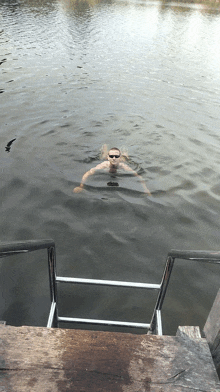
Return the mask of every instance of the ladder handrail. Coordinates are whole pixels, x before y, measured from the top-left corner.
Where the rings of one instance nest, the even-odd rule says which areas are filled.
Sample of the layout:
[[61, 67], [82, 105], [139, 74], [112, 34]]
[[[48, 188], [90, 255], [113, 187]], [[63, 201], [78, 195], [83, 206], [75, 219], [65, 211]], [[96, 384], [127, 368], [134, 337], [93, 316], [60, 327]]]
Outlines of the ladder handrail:
[[31, 252], [37, 250], [53, 247], [55, 247], [55, 242], [51, 239], [47, 239], [45, 240], [35, 240], [19, 241], [15, 241], [4, 243], [0, 243], [0, 257], [4, 257], [20, 253]]
[[46, 239], [44, 240], [34, 240], [18, 241], [4, 242], [0, 243], [0, 258], [11, 256], [19, 254], [26, 253], [38, 250], [47, 249], [48, 257], [49, 282], [50, 287], [51, 307], [49, 315], [50, 326], [58, 326], [57, 301], [57, 294], [55, 278], [56, 274], [56, 263], [55, 242], [51, 239]]
[[201, 261], [215, 263], [220, 263], [220, 251], [213, 251], [189, 250], [172, 250], [168, 253], [168, 257], [190, 260]]
[[212, 263], [216, 264], [220, 264], [220, 251], [212, 251], [190, 250], [171, 250], [168, 254], [161, 283], [161, 287], [154, 310], [151, 322], [151, 325], [148, 332], [153, 334], [158, 331], [158, 311], [161, 312], [165, 297], [166, 293], [169, 283], [175, 259], [190, 260], [195, 261]]
[[[22, 253], [30, 252], [42, 249], [47, 249], [48, 257], [49, 281], [50, 286], [51, 306], [47, 323], [47, 327], [57, 327], [59, 321], [72, 322], [72, 321], [82, 323], [80, 322], [114, 325], [135, 326], [143, 328], [149, 327], [148, 333], [156, 333], [162, 336], [162, 327], [161, 312], [169, 283], [175, 259], [180, 259], [220, 264], [220, 251], [182, 250], [172, 250], [168, 253], [162, 279], [160, 284], [154, 284], [130, 282], [90, 279], [62, 277], [56, 275], [56, 261], [55, 242], [51, 239], [47, 239], [45, 240], [40, 240], [16, 241], [5, 243], [0, 243], [0, 258]], [[87, 284], [111, 286], [151, 289], [158, 290], [159, 292], [153, 314], [150, 324], [126, 322], [118, 321], [83, 319], [63, 317], [58, 317], [57, 300], [57, 282], [81, 284]]]

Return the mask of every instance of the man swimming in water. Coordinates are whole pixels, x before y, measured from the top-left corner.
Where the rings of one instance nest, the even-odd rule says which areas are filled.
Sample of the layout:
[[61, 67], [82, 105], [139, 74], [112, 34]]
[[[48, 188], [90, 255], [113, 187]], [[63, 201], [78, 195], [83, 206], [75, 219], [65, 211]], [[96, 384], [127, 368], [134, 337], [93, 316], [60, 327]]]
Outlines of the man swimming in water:
[[145, 184], [145, 182], [140, 175], [139, 175], [132, 169], [126, 164], [122, 162], [122, 156], [121, 152], [118, 148], [114, 147], [108, 151], [107, 158], [107, 160], [93, 168], [92, 168], [83, 175], [80, 186], [76, 187], [73, 191], [74, 193], [78, 193], [82, 191], [85, 183], [87, 179], [90, 175], [92, 175], [98, 170], [103, 170], [107, 169], [110, 173], [116, 173], [118, 169], [121, 169], [127, 171], [140, 178], [144, 191], [145, 194], [146, 192], [149, 196], [151, 195], [148, 189]]

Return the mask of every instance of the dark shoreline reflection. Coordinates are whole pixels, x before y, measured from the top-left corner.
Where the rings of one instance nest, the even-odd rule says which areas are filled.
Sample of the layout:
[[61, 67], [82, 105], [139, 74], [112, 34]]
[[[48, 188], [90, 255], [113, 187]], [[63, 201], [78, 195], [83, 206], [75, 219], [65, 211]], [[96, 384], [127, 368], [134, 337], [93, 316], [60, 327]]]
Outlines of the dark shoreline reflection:
[[11, 8], [15, 7], [20, 8], [29, 6], [30, 9], [36, 10], [41, 8], [44, 10], [47, 8], [51, 8], [54, 6], [56, 6], [57, 2], [56, 0], [24, 0], [20, 1], [14, 0], [3, 0], [1, 3], [1, 5], [10, 7]]
[[[54, 10], [60, 6], [68, 12], [74, 11], [75, 16], [80, 17], [87, 14], [91, 9], [100, 4], [112, 4], [116, 3], [118, 5], [129, 6], [130, 2], [125, 1], [119, 2], [108, 0], [24, 0], [20, 2], [16, 0], [13, 1], [9, 0], [4, 0], [1, 4], [1, 6], [8, 7], [13, 11], [17, 9], [26, 8], [28, 7], [31, 12], [44, 14], [47, 13], [47, 10]], [[220, 0], [177, 0], [172, 3], [172, 7], [170, 4], [170, 0], [156, 0], [155, 2], [159, 3], [161, 11], [163, 11], [167, 8], [172, 9], [176, 12], [185, 12], [191, 8], [191, 6], [198, 5], [203, 6], [199, 10], [203, 12], [220, 13]], [[134, 5], [138, 6], [143, 5], [143, 6], [148, 5], [148, 0], [144, 0], [141, 2], [135, 2], [134, 0]]]
[[161, 6], [161, 11], [163, 11], [172, 9], [173, 11], [177, 13], [190, 12], [195, 6], [199, 6], [198, 11], [210, 13], [214, 13], [219, 14], [220, 10], [220, 1], [218, 0], [177, 0], [172, 3], [172, 5], [170, 4], [170, 0], [160, 0]]

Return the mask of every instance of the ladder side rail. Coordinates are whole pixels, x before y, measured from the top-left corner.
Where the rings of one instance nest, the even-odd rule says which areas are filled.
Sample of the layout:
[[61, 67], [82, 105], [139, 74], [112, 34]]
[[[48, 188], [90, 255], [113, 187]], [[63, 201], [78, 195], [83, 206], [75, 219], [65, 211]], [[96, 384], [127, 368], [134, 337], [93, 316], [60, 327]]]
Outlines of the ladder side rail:
[[54, 327], [58, 327], [58, 314], [57, 295], [57, 291], [56, 270], [56, 252], [55, 247], [52, 247], [48, 248], [48, 261], [49, 281], [50, 293], [51, 303], [51, 307], [48, 319], [47, 327], [49, 328]]
[[161, 310], [156, 310], [157, 326], [157, 330], [156, 328], [157, 335], [162, 336], [163, 334], [162, 325]]
[[53, 302], [52, 301], [50, 310], [47, 324], [47, 328], [51, 328], [56, 326], [56, 324], [54, 320], [57, 320], [58, 316], [55, 316], [55, 312], [57, 312], [57, 303]]
[[[148, 332], [150, 334], [155, 334], [157, 329], [157, 311], [161, 311], [164, 300], [169, 282], [173, 267], [175, 259], [175, 258], [168, 256], [166, 262], [162, 279], [161, 283], [161, 287], [158, 296], [155, 307], [153, 313], [152, 319], [150, 324], [150, 328]], [[161, 327], [162, 329], [162, 324]]]

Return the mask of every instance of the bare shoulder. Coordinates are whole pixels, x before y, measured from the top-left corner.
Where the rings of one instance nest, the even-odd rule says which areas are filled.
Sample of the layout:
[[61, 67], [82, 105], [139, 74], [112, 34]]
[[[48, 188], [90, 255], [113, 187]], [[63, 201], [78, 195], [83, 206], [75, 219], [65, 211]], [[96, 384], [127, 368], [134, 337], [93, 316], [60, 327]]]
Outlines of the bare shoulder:
[[101, 170], [109, 168], [109, 162], [107, 161], [106, 161], [102, 162], [102, 163], [97, 165], [94, 169], [95, 170]]
[[128, 165], [124, 163], [120, 163], [119, 166], [119, 168], [124, 170], [133, 172], [133, 169], [128, 166]]

